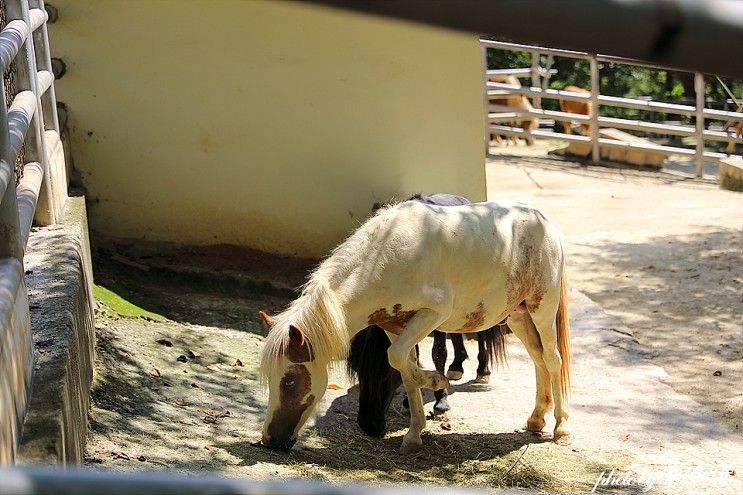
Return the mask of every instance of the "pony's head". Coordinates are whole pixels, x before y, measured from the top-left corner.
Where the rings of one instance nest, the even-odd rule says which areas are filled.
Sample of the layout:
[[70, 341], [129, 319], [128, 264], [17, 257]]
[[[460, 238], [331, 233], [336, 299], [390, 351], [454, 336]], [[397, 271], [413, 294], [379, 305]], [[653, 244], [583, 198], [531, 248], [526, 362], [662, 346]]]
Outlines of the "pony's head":
[[300, 430], [312, 413], [316, 405], [325, 393], [328, 381], [327, 368], [328, 362], [319, 360], [313, 352], [313, 347], [301, 329], [293, 324], [279, 323], [262, 311], [261, 316], [269, 331], [263, 356], [262, 379], [269, 389], [269, 402], [262, 434], [262, 442], [265, 446], [282, 450], [289, 450], [296, 441]]
[[383, 436], [386, 430], [386, 414], [390, 406], [395, 392], [403, 382], [400, 373], [389, 365], [387, 351], [390, 345], [390, 341], [382, 328], [375, 326], [370, 326], [358, 333], [351, 342], [347, 363], [347, 370], [350, 378], [356, 377], [358, 382], [359, 402], [357, 422], [363, 431], [369, 435], [379, 437]]

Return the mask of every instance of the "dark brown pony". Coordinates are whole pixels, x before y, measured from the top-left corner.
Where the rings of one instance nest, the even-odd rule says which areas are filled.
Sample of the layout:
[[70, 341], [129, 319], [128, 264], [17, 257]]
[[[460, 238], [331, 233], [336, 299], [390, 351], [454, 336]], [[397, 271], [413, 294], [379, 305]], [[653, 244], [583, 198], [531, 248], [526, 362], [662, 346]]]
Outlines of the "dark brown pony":
[[[347, 360], [347, 369], [350, 376], [357, 379], [359, 387], [359, 404], [357, 416], [357, 422], [364, 432], [372, 436], [381, 436], [385, 433], [386, 423], [386, 415], [395, 392], [403, 382], [400, 373], [389, 365], [387, 354], [390, 342], [386, 334], [380, 327], [370, 326], [360, 332], [351, 342], [350, 350]], [[490, 375], [489, 363], [504, 363], [506, 359], [505, 336], [509, 331], [507, 326], [499, 325], [477, 333], [478, 345], [478, 382], [486, 383], [485, 378]], [[443, 374], [447, 358], [446, 333], [433, 331], [434, 345], [432, 351], [432, 358], [437, 370]], [[449, 372], [462, 373], [462, 362], [468, 358], [461, 334], [449, 334], [454, 347], [454, 360], [449, 367]], [[435, 397], [434, 412], [438, 414], [449, 410], [447, 389], [434, 391]]]

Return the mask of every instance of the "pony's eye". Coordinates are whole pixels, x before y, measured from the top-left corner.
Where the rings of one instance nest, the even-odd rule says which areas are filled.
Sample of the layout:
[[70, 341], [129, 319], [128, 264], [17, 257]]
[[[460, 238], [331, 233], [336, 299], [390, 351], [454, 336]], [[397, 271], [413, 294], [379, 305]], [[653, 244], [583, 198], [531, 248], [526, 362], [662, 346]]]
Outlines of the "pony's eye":
[[284, 385], [289, 388], [293, 387], [295, 384], [295, 380], [289, 379], [290, 380], [285, 380]]

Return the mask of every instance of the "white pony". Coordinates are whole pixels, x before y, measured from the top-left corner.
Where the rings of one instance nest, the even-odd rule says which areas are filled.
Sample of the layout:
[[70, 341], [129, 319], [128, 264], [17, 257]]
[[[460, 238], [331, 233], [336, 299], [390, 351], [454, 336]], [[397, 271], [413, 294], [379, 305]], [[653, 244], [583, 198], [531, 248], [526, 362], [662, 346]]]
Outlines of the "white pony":
[[403, 438], [401, 453], [415, 452], [422, 447], [421, 432], [426, 425], [420, 388], [440, 389], [448, 386], [448, 380], [441, 373], [420, 369], [415, 358], [415, 345], [436, 329], [446, 332], [467, 333], [485, 330], [505, 320], [514, 333], [526, 346], [536, 370], [536, 406], [527, 421], [527, 430], [541, 431], [545, 424], [544, 415], [554, 405], [555, 420], [554, 441], [563, 445], [571, 442], [566, 401], [570, 380], [570, 351], [564, 255], [559, 232], [539, 211], [521, 203], [486, 203], [441, 207], [410, 201], [382, 209], [335, 249], [311, 276], [299, 298], [274, 319], [261, 313], [270, 329], [262, 354], [261, 377], [269, 389], [269, 403], [261, 441], [266, 446], [287, 450], [296, 442], [298, 433], [327, 388], [327, 367], [332, 360], [343, 358], [354, 335], [372, 323], [383, 328], [393, 343], [387, 352], [390, 365], [400, 371], [410, 404], [410, 428]]

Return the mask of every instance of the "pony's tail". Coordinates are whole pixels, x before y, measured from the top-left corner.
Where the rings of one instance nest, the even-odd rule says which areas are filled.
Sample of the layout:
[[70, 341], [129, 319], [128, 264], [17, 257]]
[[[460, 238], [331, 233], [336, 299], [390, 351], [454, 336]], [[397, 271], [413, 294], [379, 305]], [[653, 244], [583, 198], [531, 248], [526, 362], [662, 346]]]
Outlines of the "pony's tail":
[[505, 336], [511, 332], [507, 325], [500, 325], [500, 324], [478, 333], [478, 338], [480, 335], [484, 339], [489, 363], [495, 363], [498, 367], [507, 363], [507, 349], [505, 340]]
[[564, 397], [568, 397], [570, 393], [571, 375], [571, 369], [570, 362], [571, 358], [570, 339], [570, 330], [568, 304], [567, 285], [565, 264], [563, 264], [560, 286], [560, 295], [558, 308], [556, 316], [557, 338], [558, 349], [562, 362], [560, 374], [561, 388]]

